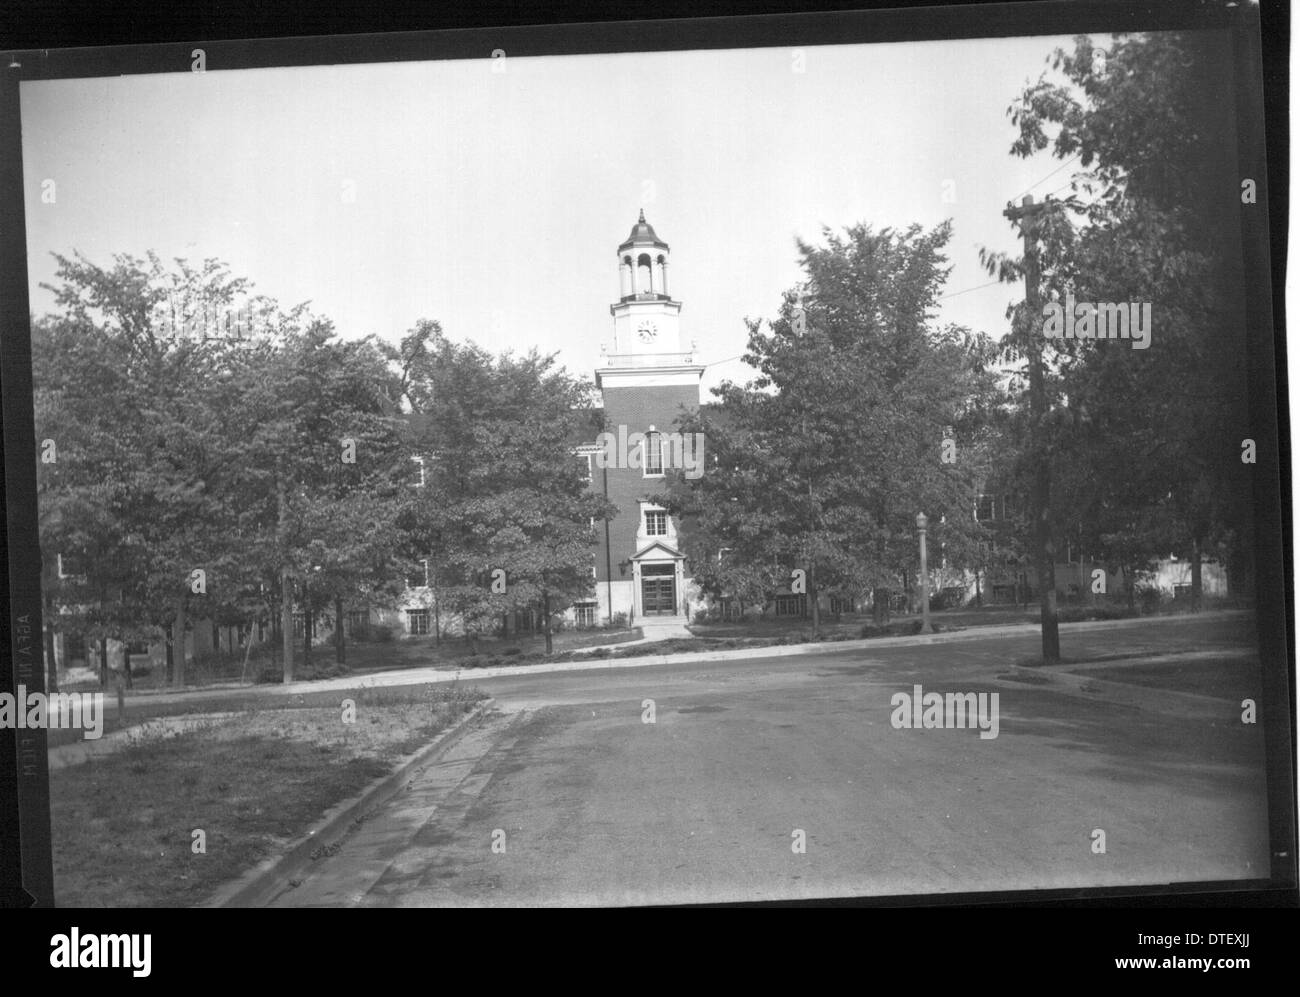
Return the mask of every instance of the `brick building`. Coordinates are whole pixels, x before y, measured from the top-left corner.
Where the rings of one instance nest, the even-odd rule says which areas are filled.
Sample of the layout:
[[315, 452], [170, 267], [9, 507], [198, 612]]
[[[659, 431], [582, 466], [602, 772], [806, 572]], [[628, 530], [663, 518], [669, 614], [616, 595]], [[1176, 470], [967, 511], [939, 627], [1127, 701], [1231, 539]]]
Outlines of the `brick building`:
[[667, 622], [687, 619], [695, 599], [674, 518], [649, 498], [666, 488], [665, 470], [691, 460], [703, 461], [703, 453], [675, 432], [675, 423], [684, 410], [697, 409], [704, 366], [694, 361], [694, 343], [686, 339], [680, 326], [681, 303], [670, 296], [668, 248], [642, 214], [626, 239], [617, 248], [619, 299], [610, 306], [614, 339], [602, 348], [604, 363], [595, 370], [595, 383], [600, 392], [608, 436], [578, 448], [591, 467], [591, 485], [619, 508], [606, 529], [599, 523], [595, 571], [595, 614], [601, 621], [623, 612], [630, 622], [651, 617]]

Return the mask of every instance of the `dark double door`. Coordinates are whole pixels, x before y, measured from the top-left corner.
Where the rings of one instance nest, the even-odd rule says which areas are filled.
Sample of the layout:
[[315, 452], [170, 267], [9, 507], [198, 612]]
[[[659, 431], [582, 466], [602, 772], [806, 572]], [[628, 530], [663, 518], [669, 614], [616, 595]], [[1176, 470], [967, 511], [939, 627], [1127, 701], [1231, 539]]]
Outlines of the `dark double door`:
[[646, 565], [642, 570], [642, 609], [644, 615], [674, 615], [676, 611], [675, 586], [675, 569], [674, 565], [658, 566]]

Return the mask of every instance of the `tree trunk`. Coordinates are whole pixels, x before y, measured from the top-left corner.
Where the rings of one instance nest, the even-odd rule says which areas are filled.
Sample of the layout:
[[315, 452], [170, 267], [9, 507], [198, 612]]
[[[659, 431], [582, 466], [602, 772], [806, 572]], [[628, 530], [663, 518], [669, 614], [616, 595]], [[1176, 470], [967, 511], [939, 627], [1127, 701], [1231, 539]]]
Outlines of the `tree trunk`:
[[1192, 547], [1191, 576], [1191, 588], [1192, 612], [1200, 612], [1203, 592], [1202, 587], [1203, 583], [1202, 576], [1202, 553], [1199, 538], [1193, 538]]
[[810, 562], [809, 571], [809, 581], [807, 598], [811, 604], [812, 632], [812, 638], [815, 642], [819, 636], [820, 618], [818, 592], [815, 579], [815, 565]]
[[[293, 681], [292, 614], [292, 596], [287, 565], [282, 565], [280, 573], [281, 601], [281, 637], [283, 644], [283, 682], [288, 683]], [[285, 532], [287, 521], [287, 499], [286, 486], [283, 480], [277, 480], [278, 510], [277, 538], [280, 543], [280, 556], [284, 557]]]
[[47, 667], [47, 673], [46, 688], [49, 693], [58, 693], [58, 668], [55, 651], [55, 634], [52, 619], [53, 613], [47, 608], [44, 626], [44, 633], [45, 656]]
[[292, 594], [291, 585], [287, 568], [281, 568], [281, 633], [283, 648], [283, 682], [288, 683], [293, 681], [294, 674], [292, 620]]
[[182, 595], [176, 602], [176, 615], [173, 625], [174, 667], [174, 684], [179, 687], [184, 687], [186, 678], [186, 598]]
[[246, 680], [247, 669], [250, 658], [254, 635], [256, 631], [257, 623], [257, 619], [250, 619], [249, 630], [247, 639], [243, 664], [241, 670], [241, 683]]
[[[309, 603], [304, 602], [304, 655], [303, 662], [305, 667], [310, 667], [312, 658], [311, 654], [312, 648], [312, 628], [314, 615]], [[306, 588], [304, 584], [304, 600], [308, 599]]]
[[100, 668], [100, 677], [101, 687], [107, 687], [108, 681], [108, 669], [107, 637], [102, 637], [99, 642]]
[[174, 634], [171, 627], [164, 627], [165, 662], [166, 668], [166, 681], [169, 686], [173, 684], [174, 678]]
[[281, 648], [282, 644], [279, 620], [273, 604], [268, 609], [270, 620], [270, 652], [272, 673], [280, 669]]
[[335, 596], [335, 627], [336, 661], [340, 666], [345, 665], [345, 635], [344, 628], [345, 622], [342, 596]]
[[550, 655], [553, 649], [549, 603], [549, 594], [544, 593], [542, 610], [543, 618], [543, 627], [545, 639], [545, 654]]

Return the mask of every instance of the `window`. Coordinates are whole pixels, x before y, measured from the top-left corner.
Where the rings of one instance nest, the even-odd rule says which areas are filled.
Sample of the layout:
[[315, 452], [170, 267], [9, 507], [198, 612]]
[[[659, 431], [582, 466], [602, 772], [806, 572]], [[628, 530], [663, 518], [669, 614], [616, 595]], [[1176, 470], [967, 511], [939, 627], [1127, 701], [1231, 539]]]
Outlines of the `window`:
[[667, 535], [668, 531], [667, 526], [667, 513], [663, 511], [648, 511], [645, 513], [646, 519], [646, 534], [650, 536], [662, 536]]
[[293, 613], [293, 633], [294, 637], [303, 637], [305, 632], [305, 624], [306, 620], [305, 613], [299, 612]]
[[426, 474], [425, 461], [423, 457], [418, 455], [411, 458], [418, 466], [418, 470], [415, 477], [414, 487], [425, 487], [426, 483]]
[[427, 635], [430, 631], [430, 614], [428, 609], [420, 609], [416, 610], [407, 610], [408, 632], [413, 635]]
[[996, 496], [992, 495], [979, 495], [977, 499], [975, 517], [977, 521], [989, 521], [996, 519]]
[[429, 575], [428, 560], [425, 559], [418, 562], [420, 567], [406, 576], [406, 586], [410, 589], [423, 587], [427, 587], [429, 583], [428, 580]]
[[775, 616], [804, 616], [807, 596], [803, 594], [798, 595], [786, 594], [776, 596]]
[[58, 559], [58, 578], [79, 578], [85, 575], [84, 562], [79, 554], [59, 554]]
[[582, 627], [594, 627], [596, 624], [596, 603], [592, 602], [580, 603], [575, 605], [575, 621], [577, 626]]
[[663, 446], [662, 433], [652, 431], [645, 434], [644, 449], [644, 471], [643, 476], [662, 476], [664, 472], [663, 467]]
[[64, 636], [64, 646], [65, 662], [70, 662], [76, 660], [87, 660], [86, 640], [82, 634], [69, 633]]
[[590, 482], [593, 476], [592, 469], [592, 462], [590, 454], [579, 454], [576, 459], [579, 464], [579, 470], [583, 480]]
[[348, 636], [368, 628], [370, 615], [369, 610], [353, 610], [347, 612], [346, 623]]

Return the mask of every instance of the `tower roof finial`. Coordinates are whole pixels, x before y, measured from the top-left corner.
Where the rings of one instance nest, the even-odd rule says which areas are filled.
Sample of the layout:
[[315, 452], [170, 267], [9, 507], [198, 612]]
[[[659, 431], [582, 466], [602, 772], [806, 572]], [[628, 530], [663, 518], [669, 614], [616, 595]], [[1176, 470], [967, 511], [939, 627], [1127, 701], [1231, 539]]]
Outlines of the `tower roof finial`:
[[643, 207], [639, 213], [638, 221], [634, 226], [627, 240], [618, 247], [620, 252], [634, 245], [652, 246], [668, 250], [668, 245], [658, 238], [651, 225], [646, 220]]

